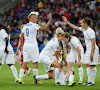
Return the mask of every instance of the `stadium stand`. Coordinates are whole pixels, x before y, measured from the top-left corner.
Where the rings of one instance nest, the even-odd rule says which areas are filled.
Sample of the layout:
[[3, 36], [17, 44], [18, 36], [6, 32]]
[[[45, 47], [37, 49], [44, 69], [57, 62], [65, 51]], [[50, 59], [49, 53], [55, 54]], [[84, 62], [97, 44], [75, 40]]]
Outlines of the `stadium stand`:
[[[93, 27], [95, 31], [96, 35], [97, 46], [98, 44], [99, 48], [100, 51], [100, 0], [44, 0], [19, 0], [21, 1], [14, 6], [15, 7], [9, 7], [11, 8], [7, 11], [4, 11], [0, 13], [0, 22], [1, 22], [9, 28], [11, 35], [11, 44], [13, 44], [14, 40], [14, 38], [17, 38], [18, 40], [18, 36], [20, 33], [20, 27], [22, 24], [26, 24], [28, 22], [28, 18], [27, 15], [32, 11], [39, 11], [40, 15], [39, 14], [39, 19], [38, 23], [42, 26], [46, 25], [45, 24], [48, 20], [48, 16], [47, 16], [49, 12], [51, 12], [53, 17], [53, 20], [48, 30], [43, 32], [44, 31], [39, 31], [37, 36], [39, 47], [39, 51], [41, 51], [44, 46], [43, 43], [45, 37], [49, 40], [53, 37], [55, 36], [55, 30], [58, 26], [62, 27], [65, 31], [69, 32], [77, 36], [80, 40], [84, 47], [84, 50], [86, 47], [84, 41], [83, 34], [80, 32], [74, 30], [67, 25], [66, 24], [66, 23], [62, 21], [61, 16], [63, 15], [67, 17], [69, 21], [70, 21], [75, 24], [75, 25], [80, 26], [80, 21], [81, 21], [83, 17], [87, 17], [87, 16], [93, 19], [94, 23]], [[16, 48], [18, 47], [14, 47], [14, 52], [16, 52]], [[6, 0], [1, 0], [4, 1], [8, 1]]]

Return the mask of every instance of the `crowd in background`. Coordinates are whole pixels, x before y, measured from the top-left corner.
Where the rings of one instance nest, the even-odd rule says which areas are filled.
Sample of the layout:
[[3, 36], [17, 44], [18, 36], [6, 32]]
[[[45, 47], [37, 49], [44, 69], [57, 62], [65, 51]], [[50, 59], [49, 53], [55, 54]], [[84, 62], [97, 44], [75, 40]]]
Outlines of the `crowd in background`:
[[37, 11], [39, 12], [38, 23], [39, 25], [44, 26], [48, 20], [48, 15], [51, 11], [53, 19], [51, 24], [49, 28], [45, 31], [38, 31], [37, 40], [38, 40], [38, 44], [40, 48], [40, 51], [47, 43], [51, 38], [55, 36], [55, 32], [56, 28], [60, 26], [61, 27], [65, 30], [63, 31], [69, 32], [78, 37], [83, 45], [83, 46], [86, 51], [86, 46], [84, 41], [83, 34], [82, 32], [76, 31], [71, 28], [62, 20], [62, 16], [64, 15], [70, 22], [78, 26], [80, 26], [80, 25], [82, 18], [86, 17], [90, 17], [94, 21], [93, 28], [95, 30], [96, 36], [96, 42], [99, 47], [99, 51], [100, 49], [100, 0], [22, 0], [18, 3], [17, 3], [15, 7], [9, 7], [9, 9], [1, 13], [0, 14], [0, 22], [4, 25], [8, 27], [10, 31], [11, 41], [11, 43], [14, 48], [14, 52], [16, 52], [19, 38], [20, 30], [21, 25], [24, 24], [28, 23], [28, 14], [32, 11]]

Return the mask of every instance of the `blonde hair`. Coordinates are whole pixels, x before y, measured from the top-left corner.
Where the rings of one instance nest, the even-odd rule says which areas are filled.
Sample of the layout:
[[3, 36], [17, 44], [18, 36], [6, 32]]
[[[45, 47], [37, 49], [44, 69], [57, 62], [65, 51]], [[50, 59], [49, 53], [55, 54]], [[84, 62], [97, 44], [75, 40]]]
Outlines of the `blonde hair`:
[[56, 30], [56, 36], [59, 37], [59, 35], [64, 35], [64, 30], [60, 27], [59, 26]]
[[30, 21], [30, 17], [33, 15], [34, 15], [38, 16], [39, 14], [39, 12], [35, 11], [37, 12], [34, 11], [32, 12], [28, 15], [28, 17]]

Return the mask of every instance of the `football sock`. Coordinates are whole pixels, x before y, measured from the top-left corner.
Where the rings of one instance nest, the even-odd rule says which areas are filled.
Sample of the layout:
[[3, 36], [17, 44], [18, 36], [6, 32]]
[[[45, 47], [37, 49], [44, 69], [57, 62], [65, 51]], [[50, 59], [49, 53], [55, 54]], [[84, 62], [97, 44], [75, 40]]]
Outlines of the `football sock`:
[[83, 81], [83, 67], [79, 67], [78, 70], [79, 68], [79, 74], [80, 80], [78, 81]]
[[89, 84], [91, 80], [91, 68], [89, 67], [87, 67], [87, 70], [88, 80]]
[[19, 79], [17, 73], [17, 71], [14, 65], [11, 65], [10, 67], [15, 78], [17, 81]]
[[38, 69], [33, 69], [33, 76], [37, 76], [38, 74]]
[[20, 74], [19, 77], [22, 78], [23, 78], [24, 72], [26, 70], [21, 68], [20, 70]]
[[74, 75], [70, 75], [69, 78], [69, 82], [74, 82]]
[[55, 68], [55, 83], [58, 82], [60, 73], [60, 69], [59, 68]]
[[45, 75], [38, 75], [37, 74], [36, 79], [49, 79], [48, 74], [43, 74]]
[[96, 83], [95, 82], [95, 79], [97, 70], [95, 66], [94, 68], [91, 68], [92, 79], [90, 80], [92, 80], [92, 84]]

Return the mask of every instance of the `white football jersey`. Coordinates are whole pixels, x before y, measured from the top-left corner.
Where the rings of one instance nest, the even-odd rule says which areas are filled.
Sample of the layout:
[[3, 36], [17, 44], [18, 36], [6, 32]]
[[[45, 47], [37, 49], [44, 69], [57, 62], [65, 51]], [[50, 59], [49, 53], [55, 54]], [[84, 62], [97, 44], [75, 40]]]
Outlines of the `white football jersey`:
[[[84, 50], [81, 43], [77, 37], [73, 36], [71, 36], [70, 42], [67, 43], [67, 45], [69, 45], [71, 47], [71, 51], [74, 52], [76, 52], [77, 54], [76, 48], [79, 47], [79, 48], [83, 53], [84, 51]], [[65, 47], [66, 45], [64, 41], [63, 42], [63, 47]]]
[[58, 52], [59, 48], [59, 43], [57, 37], [56, 37], [52, 39], [51, 39], [44, 48], [41, 52], [40, 55], [45, 55], [50, 57], [54, 55], [57, 50]]
[[[6, 45], [5, 40], [6, 36], [10, 41], [9, 36], [4, 29], [1, 29], [0, 32], [0, 50], [4, 49]], [[10, 45], [10, 42], [7, 44]]]
[[[80, 27], [78, 28], [83, 32], [86, 45], [87, 50], [90, 50], [91, 52], [92, 44], [91, 39], [93, 39], [94, 38], [95, 40], [95, 34], [94, 30], [91, 28], [89, 27], [86, 31], [84, 28]], [[96, 42], [95, 44], [95, 48], [97, 48]]]
[[37, 33], [37, 30], [41, 27], [37, 24], [32, 22], [27, 23], [24, 27], [23, 26], [22, 33], [24, 33], [25, 42], [24, 43], [24, 44], [28, 43], [26, 44], [33, 44], [37, 43], [36, 37]]

